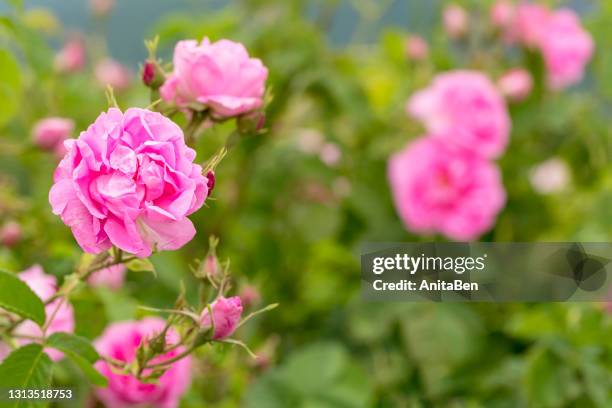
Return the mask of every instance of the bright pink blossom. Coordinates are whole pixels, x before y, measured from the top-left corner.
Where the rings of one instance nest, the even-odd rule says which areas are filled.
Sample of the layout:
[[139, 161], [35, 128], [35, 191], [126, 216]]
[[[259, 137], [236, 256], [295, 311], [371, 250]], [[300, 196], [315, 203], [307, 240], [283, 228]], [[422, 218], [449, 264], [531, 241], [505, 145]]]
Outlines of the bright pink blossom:
[[124, 113], [114, 107], [101, 114], [94, 123], [76, 139], [70, 139], [65, 142], [68, 152], [57, 168], [54, 177], [55, 183], [48, 195], [54, 214], [59, 215], [64, 223], [71, 228], [78, 243], [88, 253], [100, 253], [114, 245], [127, 252], [142, 257], [150, 256], [154, 247], [160, 250], [173, 250], [181, 247], [195, 236], [194, 226], [187, 217], [202, 206], [209, 193], [207, 178], [202, 175], [202, 167], [194, 162], [196, 152], [185, 144], [184, 135], [179, 126], [159, 113], [137, 108], [130, 108]]
[[388, 175], [395, 205], [402, 220], [408, 229], [416, 233], [425, 234], [438, 232], [451, 239], [465, 241], [475, 240], [493, 226], [498, 212], [503, 208], [505, 201], [505, 194], [499, 170], [494, 164], [470, 151], [445, 142], [443, 138], [427, 137], [413, 142], [404, 149], [391, 157], [388, 167]]
[[507, 72], [498, 79], [497, 84], [502, 94], [512, 101], [520, 101], [528, 97], [531, 92], [533, 86], [533, 82], [531, 74], [527, 70], [520, 68], [516, 69], [513, 69]]
[[160, 89], [160, 94], [165, 101], [173, 101], [181, 107], [210, 108], [215, 115], [221, 117], [232, 117], [252, 111], [262, 106], [268, 70], [258, 58], [250, 58], [248, 52], [242, 44], [226, 40], [222, 40], [211, 43], [207, 37], [199, 44], [194, 40], [179, 41], [176, 46], [174, 53], [174, 70]]
[[96, 287], [103, 287], [111, 289], [116, 290], [120, 289], [123, 285], [125, 279], [126, 271], [126, 267], [122, 264], [118, 264], [95, 272], [88, 277], [87, 281], [91, 286]]
[[474, 151], [487, 158], [496, 158], [504, 151], [508, 141], [511, 124], [505, 101], [491, 81], [482, 73], [475, 71], [451, 71], [437, 76], [429, 87], [414, 94], [410, 99], [407, 105], [407, 111], [414, 117], [422, 121], [430, 134]]
[[86, 57], [85, 46], [81, 38], [75, 37], [68, 41], [55, 57], [54, 65], [56, 70], [63, 73], [73, 73], [84, 69]]
[[[238, 296], [228, 298], [222, 297], [217, 298], [211, 305], [213, 316], [214, 328], [213, 339], [218, 340], [228, 337], [235, 331], [240, 321], [243, 309], [240, 297]], [[203, 328], [211, 327], [211, 320], [208, 308], [205, 308], [202, 313], [200, 320]]]
[[50, 151], [54, 151], [62, 146], [64, 141], [72, 135], [75, 125], [73, 120], [67, 118], [57, 117], [48, 117], [37, 122], [34, 127], [32, 133], [33, 140], [36, 145], [42, 149]]
[[[188, 388], [191, 381], [191, 357], [188, 356], [172, 364], [170, 368], [154, 383], [143, 383], [129, 375], [118, 374], [106, 361], [100, 359], [95, 365], [96, 369], [108, 379], [108, 388], [95, 388], [95, 396], [108, 407], [119, 408], [125, 408], [133, 406], [144, 406], [160, 408], [174, 408], [178, 406], [181, 397]], [[135, 360], [137, 347], [144, 341], [161, 332], [165, 324], [164, 320], [157, 318], [146, 318], [140, 321], [129, 321], [116, 323], [109, 325], [95, 343], [95, 347], [100, 354], [120, 361], [129, 362]], [[174, 357], [185, 350], [181, 347], [177, 348], [153, 360], [152, 363], [159, 363]], [[170, 345], [178, 341], [178, 336], [171, 328], [167, 333], [166, 341]]]
[[115, 90], [121, 91], [127, 89], [131, 83], [131, 73], [125, 66], [111, 58], [106, 58], [97, 63], [94, 72], [96, 79], [101, 86], [105, 87], [109, 85]]
[[522, 3], [517, 6], [513, 22], [508, 28], [507, 37], [512, 41], [517, 41], [528, 47], [537, 48], [543, 35], [547, 29], [547, 25], [550, 15], [550, 11], [544, 6], [538, 4]]
[[443, 9], [443, 25], [448, 35], [452, 38], [459, 38], [466, 34], [469, 22], [469, 17], [465, 9], [458, 5], [454, 4], [450, 4]]

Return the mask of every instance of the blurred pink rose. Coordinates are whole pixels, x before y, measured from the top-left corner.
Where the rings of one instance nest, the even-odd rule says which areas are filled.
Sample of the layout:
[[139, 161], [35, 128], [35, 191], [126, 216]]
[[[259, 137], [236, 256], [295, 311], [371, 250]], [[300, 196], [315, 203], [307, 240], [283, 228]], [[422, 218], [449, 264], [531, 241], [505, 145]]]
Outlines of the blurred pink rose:
[[33, 140], [36, 145], [42, 149], [50, 151], [55, 151], [58, 147], [63, 145], [64, 140], [70, 137], [74, 130], [75, 125], [73, 120], [59, 117], [50, 117], [41, 120], [36, 123], [33, 129], [32, 134]]
[[342, 157], [342, 152], [336, 143], [326, 142], [321, 148], [319, 155], [320, 160], [325, 164], [330, 167], [334, 167], [334, 166], [338, 165]]
[[259, 291], [255, 286], [251, 285], [246, 285], [241, 288], [239, 295], [242, 305], [246, 308], [250, 308], [257, 305], [261, 302], [261, 295]]
[[497, 84], [502, 94], [512, 101], [520, 101], [528, 97], [531, 92], [533, 85], [532, 75], [526, 70], [521, 68], [519, 69], [513, 69], [507, 72], [499, 78]]
[[488, 158], [495, 158], [501, 155], [505, 149], [508, 141], [511, 123], [505, 102], [492, 82], [482, 73], [475, 71], [452, 71], [437, 76], [429, 87], [414, 94], [407, 103], [407, 112], [423, 122], [425, 127], [432, 136], [438, 137], [472, 150], [481, 155]]
[[505, 30], [513, 23], [515, 14], [515, 6], [513, 2], [509, 0], [497, 0], [491, 8], [490, 15], [490, 19], [492, 24], [496, 27]]
[[[95, 365], [96, 369], [108, 379], [108, 388], [95, 388], [95, 396], [108, 407], [123, 408], [134, 406], [143, 406], [163, 408], [173, 408], [178, 407], [180, 399], [190, 385], [191, 379], [191, 355], [172, 363], [170, 368], [154, 383], [143, 383], [128, 375], [117, 374], [106, 361], [100, 359]], [[152, 317], [137, 321], [130, 321], [115, 323], [108, 326], [99, 338], [95, 342], [95, 347], [100, 354], [120, 361], [129, 362], [134, 360], [137, 349], [141, 342], [160, 332], [165, 325], [165, 321], [158, 318]], [[181, 346], [170, 352], [153, 360], [153, 363], [160, 363], [185, 351]], [[178, 339], [177, 335], [171, 328], [167, 334], [167, 344], [174, 344]]]
[[124, 264], [119, 264], [98, 271], [92, 274], [87, 280], [90, 285], [94, 287], [105, 287], [114, 290], [118, 290], [123, 286], [126, 272], [126, 268]]
[[451, 239], [465, 241], [475, 240], [493, 226], [497, 215], [505, 204], [505, 193], [498, 168], [491, 162], [467, 150], [450, 144], [439, 138], [426, 137], [415, 141], [399, 152], [391, 157], [388, 167], [388, 175], [395, 205], [402, 220], [408, 229], [416, 233], [424, 234], [438, 232]]
[[198, 106], [210, 108], [215, 115], [221, 117], [232, 117], [252, 111], [262, 106], [268, 70], [259, 59], [249, 57], [248, 52], [242, 44], [223, 39], [212, 44], [207, 37], [199, 44], [194, 40], [179, 41], [176, 46], [174, 53], [174, 70], [160, 89], [160, 94], [165, 101], [173, 101], [181, 107]]
[[469, 17], [465, 9], [458, 5], [455, 4], [451, 4], [443, 8], [443, 25], [448, 35], [452, 38], [459, 38], [466, 34], [469, 22]]
[[67, 41], [62, 49], [58, 53], [55, 58], [54, 65], [56, 70], [63, 73], [73, 73], [84, 69], [86, 56], [85, 46], [81, 38], [75, 37]]
[[564, 190], [569, 186], [571, 179], [571, 171], [564, 160], [555, 157], [538, 164], [531, 169], [529, 175], [529, 181], [535, 191], [541, 194], [551, 194], [558, 193]]
[[508, 38], [512, 41], [518, 41], [527, 46], [534, 48], [538, 46], [543, 35], [547, 29], [547, 23], [551, 12], [544, 6], [536, 4], [526, 3], [521, 3], [517, 7], [513, 23], [508, 28]]
[[202, 206], [209, 193], [207, 178], [202, 175], [202, 167], [194, 162], [196, 152], [186, 145], [181, 127], [159, 113], [137, 108], [130, 108], [124, 113], [114, 107], [105, 112], [101, 113], [93, 124], [76, 139], [70, 139], [65, 142], [68, 152], [54, 173], [55, 182], [48, 195], [54, 214], [60, 215], [63, 222], [70, 227], [77, 241], [84, 251], [91, 253], [100, 253], [114, 245], [127, 252], [142, 257], [150, 256], [154, 246], [159, 250], [173, 250], [181, 247], [195, 236], [194, 226], [187, 217]]
[[551, 89], [561, 89], [574, 84], [582, 80], [585, 67], [593, 55], [594, 45], [591, 35], [584, 30], [576, 13], [569, 9], [561, 9], [554, 12], [550, 17], [545, 29], [541, 35], [540, 44], [548, 75], [548, 83]]
[[[218, 340], [226, 338], [233, 334], [237, 327], [240, 321], [243, 309], [240, 297], [236, 296], [227, 298], [221, 296], [214, 301], [211, 305], [213, 315], [214, 329], [213, 339]], [[205, 308], [202, 313], [200, 320], [203, 328], [207, 328], [211, 326], [211, 320], [208, 308]]]
[[[72, 307], [69, 302], [58, 299], [45, 306], [45, 311], [47, 319], [47, 335], [58, 332], [65, 332], [72, 333], [75, 327], [74, 318], [74, 312]], [[47, 300], [56, 293], [57, 289], [56, 276], [45, 274], [42, 268], [38, 264], [24, 271], [17, 276], [30, 287], [43, 302]], [[32, 321], [28, 320], [19, 325], [15, 330], [16, 334], [23, 336], [41, 337], [43, 333], [38, 325]], [[59, 361], [64, 354], [54, 349], [45, 349], [45, 352], [55, 361]], [[26, 344], [32, 342], [28, 339], [20, 339], [20, 344]], [[49, 324], [49, 319], [52, 319]], [[56, 310], [58, 311], [53, 315]]]
[[90, 4], [93, 14], [100, 16], [105, 16], [109, 14], [115, 6], [115, 0], [90, 0]]
[[8, 247], [12, 247], [20, 242], [22, 238], [22, 231], [21, 227], [19, 223], [15, 221], [7, 221], [0, 229], [0, 244]]
[[127, 68], [120, 63], [110, 58], [106, 58], [97, 63], [94, 72], [98, 83], [104, 87], [110, 85], [115, 90], [121, 91], [127, 89], [131, 83], [131, 73]]
[[429, 53], [429, 47], [427, 43], [421, 36], [415, 35], [409, 35], [405, 42], [405, 49], [406, 55], [409, 60], [416, 61], [421, 61], [427, 58]]

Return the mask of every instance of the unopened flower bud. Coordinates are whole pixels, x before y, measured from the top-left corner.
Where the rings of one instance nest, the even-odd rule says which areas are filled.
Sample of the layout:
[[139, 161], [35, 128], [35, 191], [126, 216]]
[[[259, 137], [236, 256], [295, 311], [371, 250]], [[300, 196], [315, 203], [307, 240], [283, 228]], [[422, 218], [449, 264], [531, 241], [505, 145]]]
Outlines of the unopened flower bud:
[[142, 71], [142, 80], [145, 85], [150, 88], [156, 90], [162, 86], [165, 79], [165, 75], [162, 69], [156, 61], [151, 60], [147, 60], [144, 65]]
[[214, 301], [210, 306], [213, 315], [211, 323], [211, 319], [208, 307], [203, 310], [200, 320], [203, 329], [212, 327], [214, 321], [214, 333], [212, 333], [212, 339], [217, 340], [226, 338], [233, 334], [237, 327], [240, 321], [243, 309], [240, 297], [236, 296], [227, 298], [221, 296]]
[[260, 111], [255, 111], [239, 117], [237, 121], [239, 131], [244, 134], [255, 134], [261, 131], [264, 127], [266, 118], [264, 112]]
[[0, 230], [0, 244], [11, 247], [17, 244], [22, 238], [22, 233], [21, 226], [17, 222], [13, 221], [8, 221]]
[[459, 38], [464, 36], [468, 30], [469, 18], [467, 12], [460, 5], [452, 4], [445, 7], [443, 11], [443, 22], [445, 30], [451, 38]]

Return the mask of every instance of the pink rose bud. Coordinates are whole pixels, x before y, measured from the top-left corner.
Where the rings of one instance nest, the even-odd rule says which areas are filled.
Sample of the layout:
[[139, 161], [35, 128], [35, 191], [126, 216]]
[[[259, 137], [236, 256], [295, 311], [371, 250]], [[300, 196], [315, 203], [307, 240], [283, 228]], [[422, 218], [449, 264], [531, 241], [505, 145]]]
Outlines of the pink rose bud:
[[544, 195], [558, 193], [566, 189], [570, 183], [571, 177], [571, 172], [566, 163], [566, 162], [559, 158], [552, 158], [533, 167], [530, 172], [529, 176], [529, 180], [534, 190], [539, 193]]
[[[243, 309], [240, 297], [236, 296], [227, 298], [221, 296], [214, 301], [211, 305], [213, 315], [214, 327], [213, 339], [218, 340], [226, 338], [233, 334], [237, 327], [240, 321]], [[200, 320], [203, 329], [211, 328], [211, 320], [208, 308], [205, 308], [202, 313]]]
[[241, 133], [248, 134], [255, 134], [259, 132], [264, 128], [266, 117], [264, 112], [259, 111], [255, 111], [248, 114], [240, 116], [237, 123], [239, 129]]
[[209, 196], [211, 194], [214, 188], [216, 181], [214, 171], [210, 170], [206, 175], [208, 192]]
[[503, 153], [508, 142], [511, 124], [510, 118], [504, 99], [495, 86], [485, 75], [477, 71], [458, 70], [437, 75], [429, 87], [415, 93], [408, 102], [407, 109], [409, 114], [423, 123], [429, 134], [439, 138], [443, 138], [446, 142], [456, 144], [471, 150], [487, 158], [497, 158]]
[[512, 23], [514, 19], [515, 13], [515, 7], [511, 0], [497, 0], [491, 8], [490, 15], [490, 19], [493, 26], [500, 29], [504, 30], [508, 28]]
[[451, 38], [458, 38], [462, 37], [466, 34], [468, 26], [469, 21], [469, 17], [466, 11], [460, 5], [452, 4], [445, 7], [443, 11], [443, 22], [445, 30]]
[[440, 233], [453, 240], [462, 241], [471, 241], [477, 239], [494, 225], [497, 215], [505, 204], [505, 193], [498, 167], [488, 160], [470, 151], [447, 142], [447, 138], [433, 137], [425, 137], [410, 143], [407, 147], [390, 158], [388, 166], [388, 175], [395, 206], [405, 226], [411, 231], [418, 234]]
[[161, 97], [166, 101], [175, 103], [181, 107], [191, 107], [195, 105], [200, 105], [204, 108], [209, 108], [215, 116], [223, 118], [236, 116], [259, 109], [262, 105], [268, 71], [259, 59], [251, 58], [242, 44], [226, 40], [222, 40], [212, 43], [205, 37], [201, 43], [191, 40], [180, 41], [176, 46], [174, 53], [174, 70], [169, 76], [160, 90]]
[[119, 91], [127, 89], [131, 83], [131, 74], [127, 68], [118, 62], [110, 58], [106, 58], [97, 63], [94, 72], [97, 82], [103, 87], [110, 85], [114, 90]]
[[325, 164], [330, 167], [334, 167], [338, 165], [342, 157], [342, 153], [338, 145], [334, 143], [328, 142], [323, 145], [320, 151], [319, 156], [320, 160]]
[[83, 42], [80, 38], [74, 37], [68, 41], [55, 57], [54, 65], [56, 70], [63, 73], [73, 73], [82, 70], [85, 65], [85, 47]]
[[117, 264], [109, 267], [98, 271], [89, 276], [87, 282], [93, 287], [103, 287], [108, 288], [112, 290], [116, 290], [120, 289], [123, 285], [125, 280], [126, 271], [126, 267], [122, 264]]
[[54, 214], [59, 215], [64, 223], [71, 228], [75, 239], [85, 252], [96, 254], [107, 250], [114, 245], [123, 250], [139, 257], [148, 257], [154, 250], [176, 250], [191, 240], [196, 231], [188, 216], [201, 208], [209, 193], [207, 178], [202, 175], [202, 167], [195, 163], [196, 152], [186, 145], [183, 132], [179, 126], [160, 113], [138, 108], [131, 108], [124, 112], [112, 107], [106, 112], [101, 113], [93, 125], [79, 135], [79, 139], [70, 139], [65, 142], [68, 152], [55, 171], [54, 182], [49, 194], [49, 200]]
[[63, 142], [70, 137], [74, 130], [74, 121], [70, 119], [58, 117], [50, 117], [38, 121], [34, 126], [32, 134], [34, 143], [43, 150], [51, 151], [55, 151], [59, 146], [63, 146]]
[[405, 49], [406, 55], [409, 60], [416, 61], [421, 61], [427, 58], [429, 53], [429, 47], [426, 41], [421, 37], [417, 35], [410, 35], [406, 40], [405, 45]]
[[509, 71], [499, 78], [497, 84], [502, 94], [512, 101], [521, 101], [528, 97], [533, 87], [532, 75], [526, 69], [514, 69]]
[[251, 285], [245, 285], [241, 290], [239, 294], [242, 304], [246, 308], [250, 308], [257, 305], [261, 302], [261, 295], [258, 289]]
[[22, 232], [20, 224], [15, 221], [9, 221], [0, 228], [0, 244], [9, 247], [15, 246], [22, 238]]
[[[107, 407], [119, 408], [140, 407], [150, 407], [165, 408], [178, 407], [181, 398], [190, 386], [192, 362], [191, 355], [170, 364], [167, 370], [154, 382], [144, 383], [131, 376], [119, 373], [109, 364], [101, 359], [96, 362], [95, 367], [100, 373], [108, 379], [108, 386], [104, 388], [100, 387], [94, 389], [95, 396]], [[165, 321], [155, 316], [138, 321], [127, 321], [110, 324], [95, 342], [95, 346], [100, 355], [109, 357], [128, 363], [134, 361], [137, 349], [142, 342], [146, 342], [152, 337], [160, 333], [164, 329]], [[177, 356], [186, 350], [180, 346], [156, 358], [154, 362], [159, 363]], [[169, 346], [176, 343], [179, 339], [178, 334], [170, 328], [166, 335], [166, 342]]]
[[165, 79], [165, 74], [163, 70], [157, 61], [147, 60], [144, 65], [142, 71], [142, 80], [145, 86], [155, 90], [159, 89], [164, 83]]
[[115, 0], [90, 0], [91, 9], [94, 15], [101, 17], [103, 17], [109, 14], [115, 6]]

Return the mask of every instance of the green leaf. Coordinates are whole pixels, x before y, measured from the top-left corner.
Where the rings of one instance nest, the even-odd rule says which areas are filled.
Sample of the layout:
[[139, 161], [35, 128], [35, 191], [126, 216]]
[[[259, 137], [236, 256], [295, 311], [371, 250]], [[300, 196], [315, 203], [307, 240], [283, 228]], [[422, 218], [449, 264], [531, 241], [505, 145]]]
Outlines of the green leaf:
[[144, 258], [137, 258], [126, 263], [126, 267], [130, 270], [136, 272], [152, 272], [153, 274], [157, 274], [154, 266], [149, 259]]
[[0, 49], [0, 77], [2, 80], [0, 83], [0, 126], [2, 126], [10, 120], [18, 110], [21, 91], [21, 70], [15, 58], [6, 50]]
[[107, 386], [107, 379], [103, 376], [91, 365], [101, 358], [95, 349], [88, 340], [82, 337], [67, 333], [62, 332], [58, 332], [51, 335], [47, 340], [46, 345], [61, 351], [82, 370], [86, 377], [94, 384], [98, 386]]
[[[4, 361], [0, 366], [0, 393], [5, 394], [11, 389], [27, 389], [46, 388], [50, 386], [51, 380], [52, 361], [44, 351], [41, 345], [32, 343], [27, 345], [12, 352]], [[21, 407], [34, 405], [33, 403], [21, 400], [11, 404], [3, 404], [4, 406]], [[7, 395], [0, 395], [1, 400], [8, 401]]]
[[22, 317], [32, 320], [41, 326], [45, 323], [45, 310], [43, 302], [40, 299], [28, 286], [14, 274], [0, 270], [0, 307], [17, 314]]

